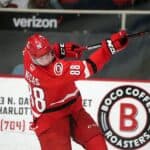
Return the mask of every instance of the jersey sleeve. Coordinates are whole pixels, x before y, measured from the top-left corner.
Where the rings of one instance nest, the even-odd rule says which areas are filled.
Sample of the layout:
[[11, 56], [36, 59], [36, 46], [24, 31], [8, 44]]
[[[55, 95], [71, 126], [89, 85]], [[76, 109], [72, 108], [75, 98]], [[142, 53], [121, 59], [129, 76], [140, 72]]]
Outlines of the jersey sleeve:
[[90, 55], [87, 59], [83, 60], [75, 60], [71, 61], [73, 60], [66, 61], [64, 67], [65, 65], [65, 72], [67, 72], [69, 77], [79, 79], [84, 79], [89, 77], [96, 73], [98, 71], [102, 70], [105, 64], [110, 60], [112, 55], [111, 54], [108, 50], [103, 48], [100, 48], [98, 49]]
[[64, 69], [64, 73], [67, 74], [68, 74], [68, 78], [73, 78], [75, 80], [80, 79], [84, 79], [89, 77], [94, 73], [93, 70], [93, 69], [90, 63], [86, 60], [68, 60], [70, 61], [65, 61]]
[[86, 59], [86, 61], [88, 64], [89, 66], [90, 64], [93, 71], [93, 73], [95, 73], [100, 70], [102, 70], [105, 64], [108, 63], [111, 58], [112, 55], [111, 54], [108, 50], [109, 49], [106, 49], [102, 47], [102, 48], [97, 49], [97, 50], [90, 55], [88, 59]]

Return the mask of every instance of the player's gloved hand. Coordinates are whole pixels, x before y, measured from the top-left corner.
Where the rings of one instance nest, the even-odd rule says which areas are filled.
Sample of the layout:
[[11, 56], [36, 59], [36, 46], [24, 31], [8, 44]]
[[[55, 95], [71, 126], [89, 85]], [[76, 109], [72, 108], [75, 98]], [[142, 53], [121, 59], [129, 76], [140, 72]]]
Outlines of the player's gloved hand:
[[106, 40], [103, 40], [102, 43], [102, 47], [103, 47], [110, 50], [111, 54], [114, 54], [126, 48], [128, 44], [128, 39], [127, 32], [125, 30], [121, 30], [120, 32], [115, 33], [111, 35], [110, 39]]
[[55, 55], [59, 58], [65, 58], [63, 57], [74, 58], [80, 58], [82, 54], [82, 52], [86, 49], [83, 47], [78, 45], [71, 42], [68, 42], [64, 44], [58, 44], [58, 43], [54, 45], [54, 49], [53, 47]]

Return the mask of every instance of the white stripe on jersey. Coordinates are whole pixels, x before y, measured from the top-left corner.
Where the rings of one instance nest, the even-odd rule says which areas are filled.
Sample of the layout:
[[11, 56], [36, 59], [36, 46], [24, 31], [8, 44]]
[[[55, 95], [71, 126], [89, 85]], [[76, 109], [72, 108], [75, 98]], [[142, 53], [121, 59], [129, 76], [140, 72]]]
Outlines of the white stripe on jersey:
[[77, 88], [74, 92], [68, 94], [62, 99], [56, 102], [50, 104], [50, 106], [52, 106], [56, 104], [63, 103], [68, 99], [76, 95], [79, 91]]
[[86, 61], [83, 61], [83, 63], [85, 67], [84, 74], [85, 72], [85, 78], [88, 78], [90, 76], [90, 72], [88, 68], [87, 63]]

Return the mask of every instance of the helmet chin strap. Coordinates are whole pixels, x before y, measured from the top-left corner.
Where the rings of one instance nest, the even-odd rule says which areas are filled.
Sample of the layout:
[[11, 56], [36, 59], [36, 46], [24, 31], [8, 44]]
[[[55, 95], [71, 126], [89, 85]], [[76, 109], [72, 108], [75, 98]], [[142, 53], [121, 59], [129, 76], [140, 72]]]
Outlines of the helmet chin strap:
[[[48, 65], [43, 65], [39, 63], [36, 59], [31, 56], [32, 62], [37, 65], [42, 66], [46, 66]], [[51, 54], [51, 59], [50, 63], [53, 62], [53, 61], [55, 57], [54, 53], [51, 52], [52, 56]]]
[[39, 64], [37, 60], [31, 57], [33, 63], [37, 65], [41, 66], [41, 64]]

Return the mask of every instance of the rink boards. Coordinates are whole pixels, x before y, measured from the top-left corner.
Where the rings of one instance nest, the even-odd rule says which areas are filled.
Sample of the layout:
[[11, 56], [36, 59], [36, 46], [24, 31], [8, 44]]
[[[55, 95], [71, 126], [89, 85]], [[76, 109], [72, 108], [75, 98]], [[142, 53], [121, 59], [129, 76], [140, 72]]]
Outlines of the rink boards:
[[[80, 91], [83, 99], [83, 105], [88, 112], [90, 113], [97, 123], [99, 125], [100, 125], [105, 136], [109, 150], [116, 149], [131, 149], [150, 150], [150, 92], [150, 81], [117, 80], [105, 79], [97, 79], [95, 80], [77, 81], [76, 84]], [[28, 149], [37, 150], [41, 150], [37, 139], [34, 133], [30, 128], [30, 124], [32, 121], [31, 111], [29, 102], [29, 98], [28, 87], [26, 81], [21, 77], [0, 77], [0, 131], [0, 145], [1, 149], [6, 150], [10, 149], [13, 150], [30, 150]], [[72, 141], [73, 146], [73, 150], [83, 150], [83, 148]]]

